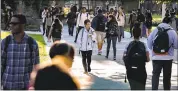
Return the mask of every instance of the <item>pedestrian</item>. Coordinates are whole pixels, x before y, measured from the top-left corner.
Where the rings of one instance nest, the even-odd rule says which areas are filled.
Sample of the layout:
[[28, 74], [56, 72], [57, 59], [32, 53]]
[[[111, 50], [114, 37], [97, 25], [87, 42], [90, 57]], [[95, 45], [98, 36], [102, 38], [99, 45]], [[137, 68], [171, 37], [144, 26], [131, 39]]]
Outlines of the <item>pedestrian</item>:
[[121, 37], [124, 38], [124, 31], [125, 21], [125, 17], [126, 17], [123, 11], [123, 7], [121, 6], [120, 6], [118, 11], [116, 15], [116, 19], [118, 23], [120, 34], [119, 36], [118, 34], [118, 42], [122, 41], [121, 40]]
[[71, 8], [71, 11], [72, 12], [68, 13], [67, 17], [67, 21], [69, 34], [71, 36], [73, 36], [74, 27], [76, 22], [76, 16], [77, 18], [76, 13], [76, 11], [75, 13], [73, 9], [75, 8]]
[[48, 11], [46, 6], [43, 11], [41, 16], [42, 16], [43, 29], [43, 36], [45, 33], [45, 29], [46, 19], [47, 13]]
[[109, 15], [108, 20], [109, 21], [106, 26], [107, 28], [106, 32], [107, 44], [106, 58], [108, 58], [110, 49], [111, 41], [112, 41], [113, 50], [113, 54], [114, 54], [113, 60], [116, 60], [116, 45], [117, 37], [119, 33], [117, 32], [119, 32], [118, 28], [118, 24], [114, 15]]
[[141, 39], [146, 33], [146, 31], [144, 29], [145, 19], [145, 17], [139, 8], [137, 11], [137, 20], [140, 24], [141, 32]]
[[21, 14], [16, 14], [18, 15], [13, 15], [10, 21], [10, 26], [11, 32], [12, 34], [8, 36], [4, 39], [2, 40], [1, 45], [1, 86], [3, 86], [3, 89], [6, 90], [27, 90], [27, 85], [28, 87], [30, 74], [32, 71], [33, 67], [39, 63], [39, 52], [38, 45], [34, 39], [27, 35], [24, 31], [26, 22], [26, 18], [25, 16]]
[[175, 31], [169, 24], [171, 21], [171, 17], [165, 17], [162, 23], [158, 25], [158, 27], [152, 31], [148, 38], [148, 47], [152, 52], [153, 69], [152, 84], [152, 90], [158, 90], [159, 83], [159, 79], [162, 68], [163, 70], [163, 78], [164, 90], [170, 90], [171, 86], [171, 82], [172, 65], [173, 60], [174, 56], [174, 49], [177, 49], [178, 47], [178, 37]]
[[60, 59], [52, 59], [52, 63], [45, 64], [41, 64], [35, 69], [37, 70], [34, 70], [32, 75], [33, 77], [34, 85], [34, 89], [37, 90], [78, 90], [80, 89], [80, 85], [78, 79], [77, 79], [71, 75], [68, 71], [67, 67], [62, 63], [59, 62]]
[[95, 16], [94, 17], [94, 12], [91, 8], [89, 11], [89, 20], [92, 21]]
[[83, 27], [84, 29], [85, 24], [84, 26], [84, 21], [87, 19], [89, 19], [89, 15], [86, 11], [86, 8], [84, 7], [82, 7], [81, 13], [78, 14], [77, 18], [76, 31], [76, 36], [74, 42], [76, 43], [78, 36], [78, 34]]
[[98, 15], [95, 17], [94, 18], [92, 22], [92, 27], [95, 31], [97, 36], [96, 37], [98, 48], [98, 55], [101, 55], [102, 53], [102, 48], [106, 33], [105, 32], [105, 26], [106, 26], [105, 22], [106, 24], [105, 17], [102, 12], [102, 10], [98, 10]]
[[52, 39], [54, 43], [56, 40], [61, 40], [61, 34], [62, 36], [61, 32], [62, 33], [63, 26], [59, 19], [56, 18], [53, 23], [49, 32], [48, 38], [48, 42], [50, 42], [50, 39], [52, 35]]
[[62, 7], [59, 7], [59, 20], [62, 22], [64, 18], [64, 11]]
[[171, 23], [170, 24], [173, 29], [177, 32], [178, 30], [178, 19], [175, 15], [176, 13], [174, 9], [172, 9], [170, 13], [171, 17]]
[[46, 37], [48, 37], [49, 33], [52, 23], [52, 14], [51, 16], [50, 12], [48, 12], [46, 18], [46, 25], [45, 23], [46, 27]]
[[137, 15], [135, 11], [136, 10], [132, 10], [132, 13], [130, 15], [128, 24], [130, 24], [130, 29], [131, 39], [133, 36], [133, 34], [132, 34], [135, 22], [137, 21], [136, 18], [137, 20]]
[[[145, 90], [147, 75], [146, 69], [145, 65], [146, 67], [146, 62], [149, 62], [150, 61], [149, 56], [149, 51], [146, 45], [144, 44], [146, 43], [141, 42], [140, 39], [141, 33], [140, 24], [137, 22], [135, 25], [134, 29], [133, 30], [133, 34], [134, 40], [129, 43], [126, 47], [124, 51], [123, 58], [126, 68], [126, 72], [127, 76], [131, 89], [132, 90]], [[138, 75], [139, 73], [139, 77]]]
[[152, 26], [152, 15], [150, 11], [151, 10], [147, 10], [146, 15], [146, 23], [145, 24], [147, 29], [146, 32], [147, 38], [151, 32]]
[[91, 59], [93, 47], [93, 44], [94, 46], [93, 42], [95, 39], [96, 35], [94, 30], [91, 26], [91, 24], [90, 20], [87, 19], [84, 21], [85, 27], [81, 29], [81, 31], [79, 33], [78, 40], [77, 38], [77, 43], [78, 43], [80, 47], [79, 51], [81, 51], [82, 55], [82, 61], [84, 69], [84, 73], [87, 74], [89, 72], [91, 72], [91, 66], [90, 68], [91, 63]]

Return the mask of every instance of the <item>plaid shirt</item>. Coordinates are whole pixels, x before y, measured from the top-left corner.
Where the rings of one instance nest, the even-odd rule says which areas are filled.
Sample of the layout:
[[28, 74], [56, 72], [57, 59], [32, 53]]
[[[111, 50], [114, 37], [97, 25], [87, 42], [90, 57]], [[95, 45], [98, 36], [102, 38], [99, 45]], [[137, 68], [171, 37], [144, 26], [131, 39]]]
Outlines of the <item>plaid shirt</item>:
[[[30, 56], [30, 50], [27, 40], [28, 42], [28, 35], [24, 34], [26, 35], [24, 36], [21, 43], [17, 43], [12, 35], [11, 36], [10, 41], [8, 45], [7, 52], [6, 54], [4, 51], [5, 42], [4, 38], [1, 43], [1, 67], [2, 69], [3, 65], [6, 65], [5, 67], [6, 67], [4, 73], [2, 77], [2, 84], [4, 88], [16, 90], [27, 88], [28, 84], [29, 86], [30, 74], [33, 68], [33, 66], [39, 63], [39, 53], [38, 46], [35, 40], [33, 40], [33, 46], [32, 59]], [[7, 56], [7, 60], [6, 60], [5, 59], [7, 53]], [[5, 64], [5, 60], [6, 62], [6, 64]]]

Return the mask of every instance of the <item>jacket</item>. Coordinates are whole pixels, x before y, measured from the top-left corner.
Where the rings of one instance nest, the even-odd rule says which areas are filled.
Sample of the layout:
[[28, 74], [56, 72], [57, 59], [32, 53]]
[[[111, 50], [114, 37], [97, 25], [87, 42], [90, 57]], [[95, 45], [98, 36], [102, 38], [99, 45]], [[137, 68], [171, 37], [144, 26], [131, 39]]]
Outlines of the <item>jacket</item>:
[[[110, 37], [114, 37], [119, 35], [119, 31], [117, 22], [108, 22], [106, 26], [107, 27], [106, 34], [106, 38]], [[112, 29], [116, 29], [116, 32], [112, 35], [109, 33]]]
[[125, 14], [123, 12], [122, 15], [118, 15], [119, 13], [116, 14], [116, 19], [118, 23], [118, 26], [124, 26], [125, 24]]
[[94, 31], [99, 31], [104, 32], [106, 30], [98, 30], [96, 29], [98, 24], [98, 18], [100, 18], [104, 19], [105, 24], [107, 22], [104, 15], [100, 14], [98, 14], [98, 15], [94, 17], [91, 23], [91, 27], [94, 29], [96, 30]]
[[[82, 51], [86, 51], [93, 50], [93, 41], [95, 41], [96, 35], [94, 29], [90, 27], [90, 29], [88, 32], [85, 27], [83, 28], [82, 28], [78, 35], [77, 42], [79, 45], [80, 50]], [[89, 37], [89, 35], [90, 34], [93, 36]]]

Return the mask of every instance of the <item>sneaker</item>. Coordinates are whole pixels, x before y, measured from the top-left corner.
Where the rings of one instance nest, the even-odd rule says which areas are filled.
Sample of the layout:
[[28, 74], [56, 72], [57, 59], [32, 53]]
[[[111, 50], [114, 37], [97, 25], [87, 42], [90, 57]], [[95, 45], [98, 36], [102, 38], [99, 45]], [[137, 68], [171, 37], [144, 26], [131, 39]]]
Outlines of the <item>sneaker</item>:
[[101, 55], [102, 53], [102, 51], [98, 51], [98, 55]]
[[84, 72], [84, 74], [88, 74], [88, 72]]
[[116, 57], [114, 57], [113, 60], [116, 60]]
[[89, 66], [88, 71], [89, 72], [91, 72], [91, 68]]

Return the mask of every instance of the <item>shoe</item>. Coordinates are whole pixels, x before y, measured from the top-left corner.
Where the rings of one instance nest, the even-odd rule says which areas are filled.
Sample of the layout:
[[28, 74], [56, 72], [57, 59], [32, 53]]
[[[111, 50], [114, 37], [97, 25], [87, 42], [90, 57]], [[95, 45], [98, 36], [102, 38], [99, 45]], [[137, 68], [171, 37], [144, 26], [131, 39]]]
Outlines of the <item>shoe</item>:
[[89, 72], [91, 72], [91, 68], [89, 66], [88, 71]]
[[88, 74], [88, 72], [84, 72], [84, 74]]
[[76, 39], [74, 42], [76, 43]]
[[101, 55], [102, 53], [102, 51], [98, 51], [98, 55]]
[[113, 60], [116, 60], [116, 57], [114, 57]]
[[105, 56], [106, 59], [108, 59], [108, 56]]

